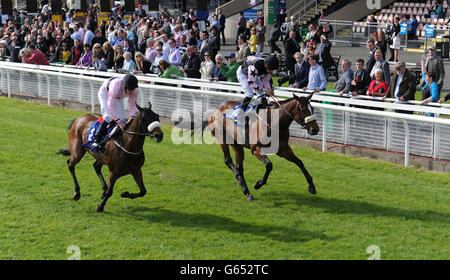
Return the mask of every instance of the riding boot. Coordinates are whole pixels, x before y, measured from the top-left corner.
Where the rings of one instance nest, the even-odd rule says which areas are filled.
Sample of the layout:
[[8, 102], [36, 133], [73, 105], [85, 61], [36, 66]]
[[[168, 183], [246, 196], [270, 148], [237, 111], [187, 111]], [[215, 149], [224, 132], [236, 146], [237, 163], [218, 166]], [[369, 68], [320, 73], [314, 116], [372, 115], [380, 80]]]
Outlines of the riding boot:
[[94, 142], [92, 145], [92, 146], [94, 149], [100, 147], [100, 145], [103, 139], [107, 132], [107, 130], [108, 122], [104, 121], [103, 121], [100, 126], [99, 130], [96, 135], [95, 138]]
[[247, 97], [245, 97], [241, 104], [240, 108], [238, 110], [236, 117], [236, 123], [240, 126], [246, 125], [245, 124], [245, 111], [246, 111], [248, 106], [252, 99], [253, 98]]

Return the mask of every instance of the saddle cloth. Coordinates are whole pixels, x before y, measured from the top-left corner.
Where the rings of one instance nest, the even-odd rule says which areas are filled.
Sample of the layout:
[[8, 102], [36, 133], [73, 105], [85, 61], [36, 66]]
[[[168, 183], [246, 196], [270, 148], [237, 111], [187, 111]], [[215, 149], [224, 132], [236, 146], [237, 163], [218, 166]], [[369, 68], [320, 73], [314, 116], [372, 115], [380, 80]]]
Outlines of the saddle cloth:
[[[102, 120], [103, 122], [103, 117], [101, 117], [95, 122], [94, 122], [89, 130], [88, 136], [87, 138], [87, 142], [82, 145], [83, 147], [91, 150], [95, 152], [100, 152], [100, 149], [96, 148], [95, 150], [92, 146], [93, 142], [94, 144], [95, 137], [100, 127]], [[105, 143], [111, 136], [115, 133], [117, 125], [117, 122], [113, 121], [108, 126], [108, 131], [104, 138], [102, 140], [101, 144]]]
[[[261, 103], [259, 97], [258, 99], [252, 100], [244, 113], [244, 128], [247, 123], [247, 118], [246, 117], [257, 112], [257, 110]], [[237, 121], [238, 109], [240, 109], [240, 108], [242, 104], [238, 104], [233, 107], [233, 108], [230, 113], [225, 113], [223, 114], [225, 118], [230, 119], [231, 119], [236, 126], [240, 126]]]

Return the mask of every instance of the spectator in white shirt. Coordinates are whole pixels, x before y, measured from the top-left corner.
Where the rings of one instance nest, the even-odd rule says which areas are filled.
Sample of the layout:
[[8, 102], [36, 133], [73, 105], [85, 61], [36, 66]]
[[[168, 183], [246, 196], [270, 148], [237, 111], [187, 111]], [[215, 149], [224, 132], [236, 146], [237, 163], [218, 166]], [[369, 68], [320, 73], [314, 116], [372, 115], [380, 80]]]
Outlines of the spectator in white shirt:
[[181, 64], [181, 56], [180, 52], [176, 47], [176, 42], [174, 39], [170, 39], [169, 42], [170, 47], [169, 54], [169, 63], [173, 64], [171, 65], [180, 66]]

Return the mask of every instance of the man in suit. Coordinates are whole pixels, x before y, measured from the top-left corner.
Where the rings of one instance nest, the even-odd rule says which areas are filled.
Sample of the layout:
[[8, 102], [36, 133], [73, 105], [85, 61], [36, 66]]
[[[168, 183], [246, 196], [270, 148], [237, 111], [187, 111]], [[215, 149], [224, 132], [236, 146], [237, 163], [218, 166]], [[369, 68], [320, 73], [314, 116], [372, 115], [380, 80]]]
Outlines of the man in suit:
[[364, 67], [364, 61], [361, 57], [356, 60], [356, 70], [354, 73], [353, 81], [351, 82], [352, 86], [352, 94], [353, 96], [362, 95], [366, 95], [367, 90], [371, 82], [371, 79], [369, 74]]
[[296, 35], [297, 34], [293, 31], [289, 33], [289, 38], [284, 42], [285, 52], [286, 57], [285, 60], [285, 64], [288, 70], [292, 73], [294, 72], [294, 67], [296, 60], [295, 62], [294, 54], [300, 51], [300, 48], [298, 43], [295, 39]]
[[445, 74], [444, 64], [441, 57], [436, 54], [436, 49], [433, 45], [428, 48], [428, 55], [424, 62], [422, 60], [423, 66], [422, 65], [423, 70], [422, 72], [430, 72], [434, 74], [435, 74], [436, 80], [439, 90], [440, 92], [441, 90], [444, 82]]
[[369, 51], [369, 57], [366, 63], [366, 69], [370, 74], [372, 70], [372, 69], [375, 64], [376, 60], [375, 59], [375, 51], [377, 50], [376, 47], [375, 43], [373, 39], [368, 39], [366, 42], [366, 46]]
[[276, 20], [279, 26], [280, 26], [285, 22], [287, 15], [285, 12], [285, 9], [282, 8], [280, 11], [280, 12], [277, 16], [277, 20]]
[[390, 74], [389, 63], [383, 59], [383, 55], [381, 51], [382, 50], [376, 50], [374, 55], [376, 62], [373, 67], [370, 73], [371, 80], [374, 80], [375, 78], [375, 73], [377, 69], [381, 69], [383, 71], [384, 77], [384, 82], [385, 80], [388, 85], [389, 83], [391, 78]]
[[186, 52], [183, 56], [182, 58], [181, 65], [178, 69], [182, 72], [185, 73], [186, 77], [191, 78], [196, 78], [200, 79], [201, 75], [199, 69], [200, 71], [200, 66], [201, 62], [199, 57], [194, 52], [194, 47], [191, 46], [187, 47]]
[[213, 53], [213, 47], [210, 40], [209, 42], [208, 33], [207, 31], [203, 31], [201, 32], [200, 33], [200, 39], [197, 44], [197, 49], [199, 50], [200, 58], [203, 62], [204, 60], [204, 55], [207, 51], [208, 52], [211, 54]]
[[[406, 68], [405, 62], [397, 62], [395, 65], [395, 71], [390, 82], [387, 94], [386, 95], [387, 98], [397, 98], [400, 104], [409, 100], [414, 100], [415, 96], [416, 88], [416, 80], [414, 74]], [[400, 113], [405, 113], [412, 114], [412, 111], [395, 110]]]
[[322, 34], [320, 38], [321, 42], [318, 47], [319, 59], [319, 64], [324, 68], [325, 74], [329, 67], [335, 65], [334, 59], [331, 55], [331, 49], [332, 45], [331, 44], [328, 40], [325, 34]]
[[343, 74], [338, 81], [337, 80], [334, 86], [336, 90], [339, 94], [341, 96], [345, 94], [347, 94], [346, 95], [350, 93], [352, 89], [352, 87], [351, 83], [353, 79], [353, 72], [351, 68], [351, 61], [348, 59], [344, 59], [341, 63], [341, 68], [343, 72]]
[[244, 34], [240, 34], [238, 37], [238, 52], [236, 56], [236, 62], [241, 65], [250, 54], [250, 49], [246, 41], [245, 35]]
[[219, 9], [218, 12], [218, 17], [220, 25], [219, 36], [221, 36], [223, 41], [223, 45], [225, 45], [225, 34], [224, 32], [225, 28], [226, 18], [223, 14], [223, 13], [222, 9]]
[[240, 12], [239, 15], [239, 17], [237, 21], [237, 32], [236, 41], [237, 43], [240, 34], [244, 34], [246, 29], [247, 22], [245, 17], [244, 16], [243, 12]]
[[309, 73], [310, 64], [306, 61], [305, 62], [304, 57], [301, 52], [297, 52], [294, 56], [297, 62], [294, 67], [294, 72], [290, 82], [291, 86], [289, 87], [298, 88], [302, 88], [307, 87], [308, 83], [308, 79]]

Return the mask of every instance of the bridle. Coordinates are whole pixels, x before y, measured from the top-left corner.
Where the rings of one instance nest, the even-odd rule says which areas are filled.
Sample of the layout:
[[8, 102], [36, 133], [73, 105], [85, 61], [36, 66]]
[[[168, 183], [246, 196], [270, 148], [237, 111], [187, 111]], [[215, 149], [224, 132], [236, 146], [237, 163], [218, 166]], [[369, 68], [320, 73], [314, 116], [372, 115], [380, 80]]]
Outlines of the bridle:
[[[149, 136], [150, 138], [154, 138], [155, 136], [151, 134], [152, 131], [157, 128], [161, 128], [161, 123], [158, 121], [154, 121], [147, 127], [148, 133], [137, 132], [125, 130], [121, 130], [125, 133], [132, 135], [145, 136]], [[124, 152], [127, 154], [134, 155], [138, 155], [142, 153], [143, 151], [143, 146], [142, 149], [138, 152], [131, 152], [127, 150], [114, 139], [113, 138], [113, 143]], [[143, 121], [141, 117], [140, 116], [142, 122]], [[142, 129], [142, 126], [139, 128]]]
[[[311, 115], [307, 117], [306, 116], [303, 120], [297, 121], [295, 120], [294, 116], [287, 111], [278, 101], [274, 96], [270, 96], [283, 110], [287, 115], [297, 123], [303, 127], [301, 128], [308, 130], [308, 129], [306, 126], [307, 124], [311, 122], [316, 121], [316, 118], [313, 113], [313, 109], [308, 100], [308, 104], [309, 110], [311, 113]], [[298, 100], [295, 99], [296, 103], [296, 107], [299, 111], [300, 110], [299, 105], [300, 105]]]

